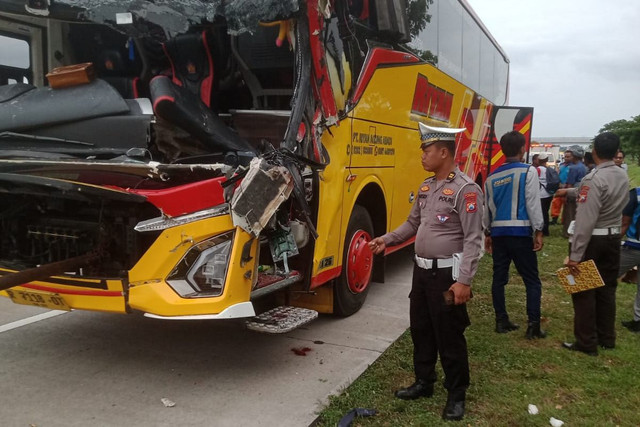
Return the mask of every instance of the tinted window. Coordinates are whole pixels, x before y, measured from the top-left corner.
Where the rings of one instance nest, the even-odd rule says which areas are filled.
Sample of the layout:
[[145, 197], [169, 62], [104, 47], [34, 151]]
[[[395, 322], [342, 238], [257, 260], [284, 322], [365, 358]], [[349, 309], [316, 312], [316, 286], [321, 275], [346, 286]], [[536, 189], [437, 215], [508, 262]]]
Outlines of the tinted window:
[[480, 41], [484, 35], [471, 16], [465, 13], [463, 24], [463, 45], [462, 66], [463, 82], [468, 86], [472, 88], [478, 88], [480, 84]]
[[[458, 0], [433, 0], [433, 3], [426, 2], [426, 6], [419, 0], [408, 0], [408, 11], [412, 40], [407, 46], [420, 57], [437, 65], [437, 67], [495, 104], [501, 105], [506, 104], [509, 67], [499, 50]], [[429, 18], [420, 20], [421, 14]]]
[[463, 12], [462, 7], [457, 0], [440, 0], [438, 19], [438, 62], [439, 68], [452, 77], [458, 80], [462, 80], [462, 18]]

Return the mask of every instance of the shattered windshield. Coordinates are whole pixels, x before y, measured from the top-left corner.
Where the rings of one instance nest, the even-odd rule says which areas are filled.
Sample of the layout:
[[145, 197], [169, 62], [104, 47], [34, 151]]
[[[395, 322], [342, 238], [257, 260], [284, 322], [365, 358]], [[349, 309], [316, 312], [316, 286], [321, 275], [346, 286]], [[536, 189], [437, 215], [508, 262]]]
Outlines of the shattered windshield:
[[256, 31], [259, 21], [271, 21], [288, 17], [299, 10], [299, 0], [133, 0], [55, 0], [52, 5], [58, 4], [79, 8], [78, 19], [106, 24], [124, 32], [144, 35], [151, 30], [146, 26], [150, 23], [163, 28], [169, 37], [186, 32], [190, 26], [215, 21], [217, 17], [225, 17], [230, 34], [237, 34]]

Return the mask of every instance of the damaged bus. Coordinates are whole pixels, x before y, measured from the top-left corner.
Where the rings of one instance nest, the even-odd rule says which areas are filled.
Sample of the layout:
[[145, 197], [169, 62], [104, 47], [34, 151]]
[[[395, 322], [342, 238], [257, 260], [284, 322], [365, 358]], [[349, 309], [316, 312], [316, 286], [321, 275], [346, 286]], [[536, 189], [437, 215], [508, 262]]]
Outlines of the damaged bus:
[[533, 109], [507, 107], [509, 60], [465, 0], [193, 0], [0, 0], [0, 293], [18, 303], [63, 310], [77, 309], [121, 313], [138, 312], [153, 318], [175, 320], [249, 318], [250, 328], [283, 333], [322, 313], [350, 316], [363, 306], [371, 282], [384, 280], [384, 257], [374, 257], [365, 242], [394, 228], [406, 219], [425, 174], [421, 167], [417, 123], [467, 128], [458, 139], [456, 158], [461, 169], [481, 184], [489, 171], [504, 160], [496, 139], [514, 128], [529, 137]]

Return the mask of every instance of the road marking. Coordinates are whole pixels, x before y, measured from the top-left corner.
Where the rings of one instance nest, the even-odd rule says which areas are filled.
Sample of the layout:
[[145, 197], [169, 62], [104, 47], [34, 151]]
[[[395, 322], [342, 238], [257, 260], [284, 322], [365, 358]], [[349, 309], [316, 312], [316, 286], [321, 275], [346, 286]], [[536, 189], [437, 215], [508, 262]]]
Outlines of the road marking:
[[24, 326], [43, 320], [57, 316], [63, 314], [68, 313], [68, 311], [58, 310], [53, 310], [48, 312], [47, 312], [16, 321], [0, 326], [0, 333], [1, 333]]

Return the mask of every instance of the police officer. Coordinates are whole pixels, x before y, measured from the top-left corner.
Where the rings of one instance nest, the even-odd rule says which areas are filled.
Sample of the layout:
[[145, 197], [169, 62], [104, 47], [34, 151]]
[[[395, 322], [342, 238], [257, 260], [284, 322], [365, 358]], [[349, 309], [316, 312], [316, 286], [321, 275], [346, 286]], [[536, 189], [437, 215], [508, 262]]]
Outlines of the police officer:
[[571, 239], [570, 254], [566, 264], [574, 274], [579, 273], [578, 263], [592, 258], [606, 286], [572, 294], [574, 313], [574, 327], [575, 343], [563, 342], [564, 348], [594, 355], [598, 353], [598, 346], [608, 349], [615, 347], [615, 296], [620, 256], [621, 226], [622, 212], [628, 200], [628, 179], [626, 173], [612, 161], [619, 147], [619, 137], [609, 131], [597, 136], [594, 140], [592, 153], [596, 166], [581, 182], [579, 187], [559, 190], [569, 198], [577, 199], [577, 209], [575, 223], [575, 230]]
[[470, 324], [465, 302], [469, 301], [471, 281], [477, 269], [482, 243], [482, 224], [483, 201], [480, 188], [455, 166], [455, 135], [465, 129], [434, 128], [419, 123], [421, 135], [422, 163], [425, 170], [435, 174], [426, 179], [419, 189], [417, 201], [413, 206], [408, 219], [395, 230], [371, 241], [370, 246], [374, 253], [379, 254], [388, 246], [397, 245], [415, 236], [415, 262], [410, 300], [410, 327], [414, 350], [414, 367], [416, 380], [411, 386], [399, 390], [394, 394], [400, 399], [413, 399], [432, 396], [436, 379], [435, 367], [439, 353], [445, 376], [444, 386], [448, 391], [448, 398], [442, 416], [446, 420], [458, 420], [464, 417], [466, 390], [469, 384], [469, 364], [464, 330]]

